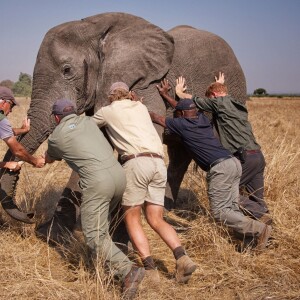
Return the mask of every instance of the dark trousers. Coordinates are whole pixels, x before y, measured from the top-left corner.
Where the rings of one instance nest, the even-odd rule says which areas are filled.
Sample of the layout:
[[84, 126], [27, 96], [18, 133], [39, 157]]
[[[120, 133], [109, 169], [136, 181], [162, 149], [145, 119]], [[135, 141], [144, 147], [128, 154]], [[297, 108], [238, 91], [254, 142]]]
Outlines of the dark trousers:
[[245, 163], [242, 164], [242, 174], [240, 182], [240, 205], [242, 210], [247, 214], [256, 218], [259, 218], [263, 215], [268, 212], [268, 208], [266, 203], [263, 198], [264, 198], [264, 178], [265, 160], [263, 155], [261, 151], [251, 152], [253, 151], [248, 151]]

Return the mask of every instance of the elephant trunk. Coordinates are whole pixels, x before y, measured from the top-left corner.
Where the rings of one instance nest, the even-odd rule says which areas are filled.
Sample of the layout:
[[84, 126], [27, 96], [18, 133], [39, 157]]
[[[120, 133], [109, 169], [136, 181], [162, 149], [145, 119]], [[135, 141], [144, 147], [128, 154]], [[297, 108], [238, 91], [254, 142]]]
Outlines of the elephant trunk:
[[[49, 135], [54, 128], [54, 124], [51, 120], [51, 111], [40, 107], [43, 101], [34, 99], [36, 100], [32, 102], [31, 101], [31, 106], [27, 117], [31, 119], [31, 128], [29, 132], [25, 135], [20, 138], [19, 141], [25, 148], [30, 154], [34, 153], [43, 142]], [[3, 208], [12, 218], [22, 222], [31, 224], [35, 222], [33, 212], [24, 212], [20, 210], [14, 201], [17, 185], [19, 177], [20, 172], [13, 172], [3, 168], [0, 173], [1, 183], [0, 196], [0, 200]], [[14, 160], [15, 158], [9, 149], [5, 155], [3, 160], [6, 161]], [[36, 108], [32, 103], [41, 103]], [[50, 108], [50, 102], [49, 105]]]

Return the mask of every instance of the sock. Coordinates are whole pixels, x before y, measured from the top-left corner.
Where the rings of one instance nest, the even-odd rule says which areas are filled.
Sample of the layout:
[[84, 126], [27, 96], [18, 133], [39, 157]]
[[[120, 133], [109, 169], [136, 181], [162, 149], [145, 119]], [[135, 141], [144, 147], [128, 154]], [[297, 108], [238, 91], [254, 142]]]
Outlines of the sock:
[[186, 253], [183, 247], [181, 246], [178, 247], [173, 250], [173, 252], [174, 256], [176, 260], [177, 260], [183, 256], [187, 254]]
[[144, 259], [142, 259], [142, 262], [145, 269], [146, 270], [156, 269], [154, 261], [152, 257], [153, 256], [149, 256]]

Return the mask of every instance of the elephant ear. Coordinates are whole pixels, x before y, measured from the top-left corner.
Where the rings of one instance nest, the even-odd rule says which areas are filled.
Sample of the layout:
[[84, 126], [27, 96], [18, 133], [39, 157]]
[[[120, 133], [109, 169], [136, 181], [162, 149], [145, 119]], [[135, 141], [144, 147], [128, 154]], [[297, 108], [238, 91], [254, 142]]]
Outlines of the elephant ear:
[[168, 71], [172, 62], [174, 50], [174, 42], [172, 37], [160, 28], [152, 24], [141, 18], [132, 15], [121, 13], [112, 13], [99, 15], [85, 19], [87, 21], [94, 23], [95, 26], [99, 26], [99, 32], [100, 36], [98, 44], [100, 62], [99, 77], [98, 81], [100, 93], [108, 94], [108, 90], [111, 84], [116, 81], [123, 81], [131, 88], [138, 90], [146, 89], [152, 82], [157, 81], [164, 77]]

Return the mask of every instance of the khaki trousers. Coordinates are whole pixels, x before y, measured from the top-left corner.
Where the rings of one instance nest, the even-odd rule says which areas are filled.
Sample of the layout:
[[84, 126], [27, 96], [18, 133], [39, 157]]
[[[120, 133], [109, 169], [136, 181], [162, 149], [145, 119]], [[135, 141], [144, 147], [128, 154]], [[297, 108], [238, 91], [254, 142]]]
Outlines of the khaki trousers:
[[231, 228], [238, 233], [247, 236], [259, 236], [262, 232], [265, 226], [263, 223], [249, 218], [244, 215], [239, 208], [238, 202], [239, 200], [239, 185], [242, 169], [240, 162], [237, 158], [233, 157], [233, 158], [225, 160], [211, 168], [207, 175], [208, 189], [208, 193], [212, 215], [216, 221], [221, 223]]

